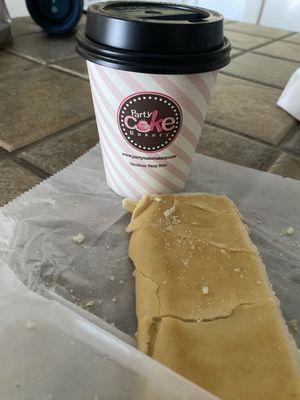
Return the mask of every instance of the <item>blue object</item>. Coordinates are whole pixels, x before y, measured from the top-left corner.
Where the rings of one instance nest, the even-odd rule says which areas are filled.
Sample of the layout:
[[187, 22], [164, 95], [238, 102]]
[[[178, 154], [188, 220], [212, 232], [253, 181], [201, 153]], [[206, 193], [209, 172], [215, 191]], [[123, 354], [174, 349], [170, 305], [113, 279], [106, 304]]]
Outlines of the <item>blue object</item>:
[[29, 12], [34, 21], [50, 34], [55, 34], [57, 35], [66, 33], [72, 31], [78, 23], [83, 10], [83, 0], [26, 0], [26, 4]]

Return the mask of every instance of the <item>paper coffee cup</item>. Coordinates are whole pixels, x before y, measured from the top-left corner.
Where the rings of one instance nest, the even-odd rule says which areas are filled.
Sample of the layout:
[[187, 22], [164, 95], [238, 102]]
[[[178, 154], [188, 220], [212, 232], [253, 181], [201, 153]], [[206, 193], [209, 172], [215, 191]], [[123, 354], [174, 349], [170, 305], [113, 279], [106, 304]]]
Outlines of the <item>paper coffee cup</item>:
[[[218, 13], [193, 7], [159, 3], [131, 3], [108, 2], [91, 6], [88, 10], [86, 29], [78, 32], [78, 51], [87, 59], [87, 63], [107, 182], [110, 188], [119, 195], [135, 199], [147, 193], [181, 192], [186, 183], [193, 155], [195, 151], [204, 122], [215, 83], [218, 69], [229, 62], [230, 43], [223, 36], [223, 17]], [[197, 43], [190, 43], [189, 38], [193, 38]]]

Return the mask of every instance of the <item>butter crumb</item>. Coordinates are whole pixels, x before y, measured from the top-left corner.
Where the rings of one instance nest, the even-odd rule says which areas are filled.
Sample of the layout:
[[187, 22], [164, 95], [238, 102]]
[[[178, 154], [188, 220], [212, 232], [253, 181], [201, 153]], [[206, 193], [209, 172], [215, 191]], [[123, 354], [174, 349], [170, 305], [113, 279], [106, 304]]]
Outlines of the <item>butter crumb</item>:
[[30, 319], [29, 318], [26, 322], [26, 328], [29, 329], [34, 329], [36, 326], [36, 322]]
[[292, 236], [294, 232], [294, 228], [290, 226], [290, 228], [289, 226], [286, 230], [286, 234], [290, 236], [291, 234]]
[[282, 236], [289, 236], [293, 235], [295, 231], [293, 227], [291, 226], [288, 227], [283, 229], [281, 233], [279, 234]]
[[289, 321], [288, 320], [288, 325], [296, 332], [298, 332], [298, 325], [297, 327], [298, 322], [297, 319], [293, 319]]
[[164, 215], [167, 219], [168, 218], [175, 212], [175, 203], [171, 208], [164, 211]]
[[86, 238], [83, 234], [79, 232], [77, 235], [71, 236], [71, 238], [74, 242], [79, 244], [83, 242], [84, 242], [84, 241]]
[[202, 293], [205, 295], [209, 294], [209, 287], [207, 286], [203, 286], [202, 289]]

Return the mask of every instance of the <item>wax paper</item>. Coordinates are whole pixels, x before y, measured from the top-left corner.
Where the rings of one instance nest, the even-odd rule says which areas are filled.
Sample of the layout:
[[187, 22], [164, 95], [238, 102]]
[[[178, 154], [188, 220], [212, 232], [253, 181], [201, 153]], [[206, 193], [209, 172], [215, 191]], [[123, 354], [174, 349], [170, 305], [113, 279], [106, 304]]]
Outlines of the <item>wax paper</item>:
[[[132, 336], [136, 330], [136, 323], [134, 307], [134, 288], [133, 267], [128, 257], [128, 236], [125, 229], [130, 217], [121, 207], [121, 198], [116, 195], [106, 186], [100, 148], [96, 146], [76, 162], [1, 209], [0, 214], [0, 258], [6, 262], [29, 288], [40, 293], [53, 293], [78, 305], [110, 323], [115, 324], [118, 329]], [[279, 299], [286, 320], [300, 320], [300, 183], [294, 180], [242, 167], [197, 154], [193, 158], [191, 173], [185, 192], [210, 192], [228, 195], [236, 204], [250, 229], [252, 240], [259, 249], [265, 263], [270, 280]], [[71, 237], [81, 233], [86, 239], [81, 243], [76, 243]], [[290, 330], [300, 346], [300, 337], [294, 328]], [[288, 227], [294, 228], [290, 236], [285, 232]]]
[[217, 400], [216, 398], [135, 349], [124, 341], [107, 332], [105, 325], [100, 327], [55, 301], [51, 301], [26, 288], [7, 265], [0, 260], [0, 313], [1, 317], [0, 332], [0, 400], [142, 400]]

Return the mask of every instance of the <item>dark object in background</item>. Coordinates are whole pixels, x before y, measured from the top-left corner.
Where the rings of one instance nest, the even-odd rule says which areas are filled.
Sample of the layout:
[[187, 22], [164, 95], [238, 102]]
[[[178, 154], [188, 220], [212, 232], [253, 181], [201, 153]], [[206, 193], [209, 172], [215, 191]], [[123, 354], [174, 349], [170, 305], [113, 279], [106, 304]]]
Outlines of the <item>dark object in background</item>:
[[11, 42], [12, 38], [11, 35], [10, 26], [11, 20], [8, 11], [4, 2], [4, 0], [0, 0], [0, 48], [4, 45], [10, 42]]
[[26, 0], [26, 4], [29, 12], [34, 21], [50, 34], [60, 35], [72, 31], [77, 24], [83, 11], [83, 0]]

